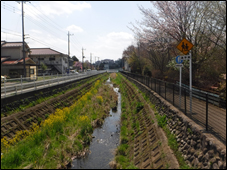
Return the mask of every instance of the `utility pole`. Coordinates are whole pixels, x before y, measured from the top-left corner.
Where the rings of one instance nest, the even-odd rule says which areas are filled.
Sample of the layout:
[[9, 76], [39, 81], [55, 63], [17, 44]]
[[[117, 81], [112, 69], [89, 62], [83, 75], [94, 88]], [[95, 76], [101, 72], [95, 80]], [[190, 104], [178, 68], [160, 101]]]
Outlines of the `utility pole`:
[[95, 69], [97, 69], [96, 66], [96, 55], [95, 58]]
[[90, 53], [90, 69], [92, 69], [92, 64], [91, 66], [92, 62], [92, 53]]
[[[99, 67], [100, 63], [98, 62], [99, 63], [98, 65], [98, 69], [99, 71]], [[98, 56], [98, 60], [99, 62], [99, 58]]]
[[[23, 3], [30, 2], [28, 1], [21, 1], [22, 7], [22, 34], [23, 48], [23, 52], [22, 50], [23, 54], [23, 65], [24, 73], [24, 77], [26, 77], [26, 73], [25, 62], [25, 45], [24, 38], [25, 40], [24, 35], [25, 37], [24, 32], [24, 16]], [[20, 3], [19, 1], [18, 3]]]
[[67, 36], [68, 34], [68, 72], [69, 70], [69, 65], [70, 51], [70, 36], [74, 35], [73, 34], [69, 34], [69, 30]]
[[84, 57], [85, 59], [83, 50], [85, 50], [87, 49], [83, 49], [83, 46], [82, 48], [82, 73], [83, 71], [83, 59]]

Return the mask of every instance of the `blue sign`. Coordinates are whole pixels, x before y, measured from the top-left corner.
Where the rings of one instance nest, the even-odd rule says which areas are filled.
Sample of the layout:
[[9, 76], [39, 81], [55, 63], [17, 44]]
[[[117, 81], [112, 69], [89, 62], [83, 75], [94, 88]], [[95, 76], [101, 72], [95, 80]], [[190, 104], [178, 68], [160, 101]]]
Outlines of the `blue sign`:
[[180, 64], [184, 61], [182, 60], [180, 60], [180, 56], [178, 56], [176, 57], [176, 61], [179, 65]]

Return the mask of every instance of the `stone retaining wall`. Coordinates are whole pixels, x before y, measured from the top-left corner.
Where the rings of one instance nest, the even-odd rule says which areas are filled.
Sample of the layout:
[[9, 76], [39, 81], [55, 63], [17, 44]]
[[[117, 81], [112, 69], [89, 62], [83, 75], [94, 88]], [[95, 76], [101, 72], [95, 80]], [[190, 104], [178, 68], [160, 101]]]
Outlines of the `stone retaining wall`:
[[197, 124], [189, 118], [182, 112], [171, 104], [165, 100], [155, 92], [139, 82], [126, 76], [129, 80], [133, 82], [140, 90], [149, 96], [152, 103], [156, 105], [156, 108], [159, 112], [159, 114], [163, 115], [165, 114], [167, 118], [167, 126], [171, 132], [176, 135], [176, 138], [179, 146], [179, 150], [182, 154], [185, 160], [188, 164], [190, 166], [203, 169], [226, 169], [226, 146], [221, 142], [212, 134], [206, 132], [204, 128]]

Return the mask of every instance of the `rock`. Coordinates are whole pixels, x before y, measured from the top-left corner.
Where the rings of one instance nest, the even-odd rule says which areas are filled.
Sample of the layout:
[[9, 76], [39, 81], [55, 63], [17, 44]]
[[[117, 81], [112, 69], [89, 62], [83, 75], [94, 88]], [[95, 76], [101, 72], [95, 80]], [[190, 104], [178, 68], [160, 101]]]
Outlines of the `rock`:
[[182, 152], [182, 147], [181, 149], [179, 146], [178, 151]]
[[191, 139], [191, 146], [194, 147], [196, 143], [195, 141]]
[[222, 161], [218, 161], [218, 165], [219, 169], [222, 169], [223, 168], [223, 164]]
[[208, 153], [210, 158], [212, 158], [214, 155], [214, 150], [209, 150]]
[[208, 164], [208, 162], [203, 162], [203, 166], [207, 166]]
[[196, 149], [200, 149], [201, 148], [201, 144], [199, 142], [196, 146]]
[[198, 169], [200, 169], [204, 166], [203, 165], [200, 161], [197, 166]]
[[188, 139], [187, 144], [190, 145], [191, 141], [189, 140]]
[[190, 160], [191, 156], [192, 155], [187, 155], [187, 158], [185, 159]]
[[179, 135], [180, 133], [180, 131], [178, 129], [176, 132], [176, 135]]
[[226, 162], [224, 162], [223, 165], [223, 169], [226, 169]]
[[225, 156], [226, 152], [226, 149], [223, 149], [221, 152], [221, 156]]
[[207, 152], [203, 157], [206, 163], [209, 159], [209, 154]]
[[207, 148], [204, 148], [203, 150], [203, 154], [206, 154], [207, 150]]
[[189, 160], [191, 163], [193, 159], [194, 159], [196, 158], [192, 155], [189, 159]]
[[212, 158], [212, 160], [211, 158], [209, 162], [213, 164], [214, 163], [216, 162], [216, 158]]
[[203, 157], [203, 155], [201, 154], [198, 155], [198, 159], [201, 163], [201, 161]]
[[30, 164], [23, 168], [24, 169], [32, 169], [33, 165], [33, 163]]
[[190, 150], [191, 155], [194, 155], [195, 151], [194, 147], [193, 149], [192, 147]]
[[213, 169], [219, 169], [218, 165], [216, 164], [218, 163], [213, 163], [215, 164], [212, 164]]
[[112, 169], [116, 169], [117, 167], [117, 163], [115, 161], [111, 161], [109, 164], [109, 165]]
[[183, 150], [183, 154], [187, 155], [185, 154], [187, 154], [187, 150]]
[[183, 147], [183, 150], [190, 148], [189, 147], [186, 143]]
[[195, 158], [194, 161], [194, 166], [196, 167], [199, 163], [199, 162], [198, 158]]
[[178, 137], [181, 138], [182, 138], [182, 134], [180, 133]]

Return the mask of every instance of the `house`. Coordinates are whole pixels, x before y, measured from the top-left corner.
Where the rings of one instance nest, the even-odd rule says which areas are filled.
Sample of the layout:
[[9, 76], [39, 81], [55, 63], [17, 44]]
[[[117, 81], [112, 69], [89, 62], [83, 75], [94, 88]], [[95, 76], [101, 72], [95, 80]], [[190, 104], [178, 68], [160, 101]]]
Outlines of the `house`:
[[21, 75], [24, 76], [24, 68], [25, 68], [26, 71], [26, 77], [30, 77], [37, 76], [37, 67], [35, 62], [30, 58], [29, 57], [29, 47], [25, 41], [25, 67], [24, 66], [23, 51], [23, 42], [11, 42], [1, 41], [1, 75], [6, 75], [10, 77], [11, 78], [19, 78]]
[[[68, 55], [62, 53], [57, 51], [50, 48], [30, 48], [30, 53], [29, 57], [37, 64], [38, 68], [38, 75], [42, 75], [44, 74], [48, 75], [53, 74], [65, 74], [68, 68]], [[42, 63], [46, 65], [47, 67], [46, 69], [42, 69]]]

